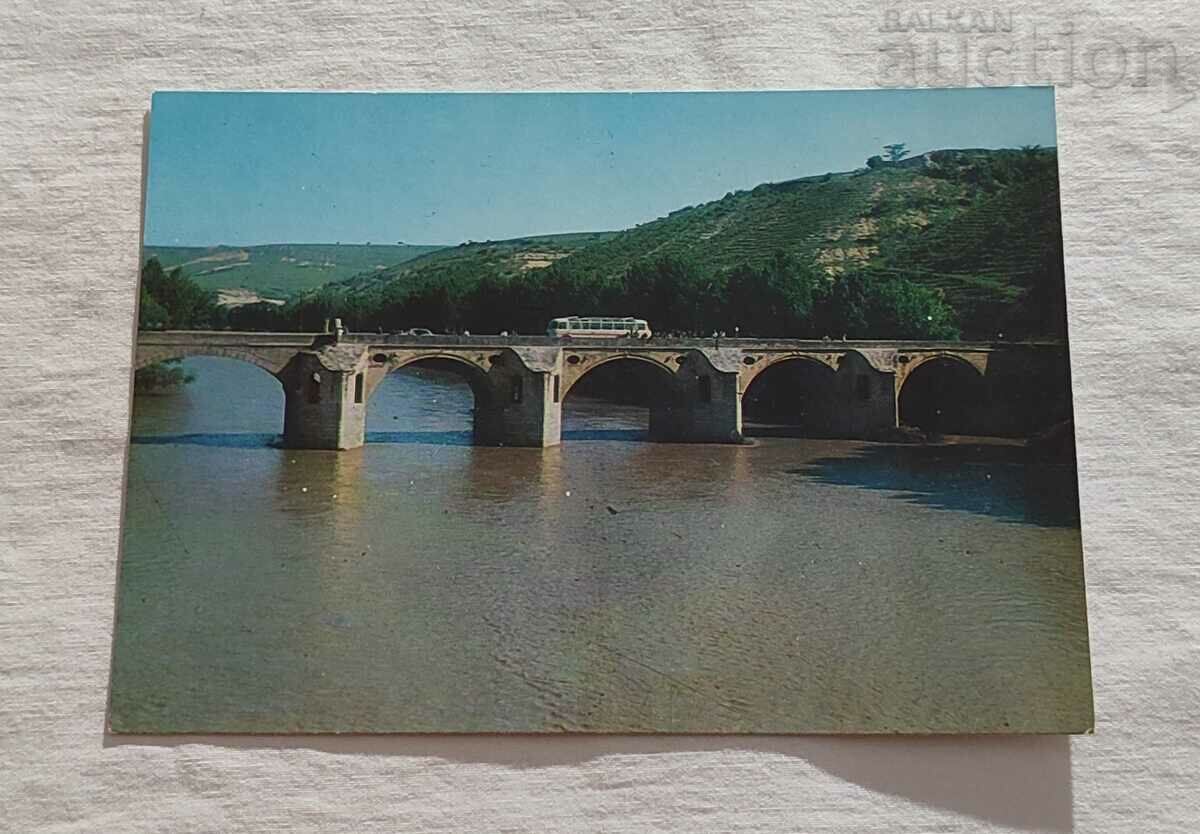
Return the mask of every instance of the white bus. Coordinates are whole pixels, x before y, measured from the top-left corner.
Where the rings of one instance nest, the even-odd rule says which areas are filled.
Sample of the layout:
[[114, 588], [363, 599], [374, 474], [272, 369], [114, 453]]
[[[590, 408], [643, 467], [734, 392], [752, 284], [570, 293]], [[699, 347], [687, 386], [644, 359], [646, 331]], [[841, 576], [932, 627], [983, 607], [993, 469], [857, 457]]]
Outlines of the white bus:
[[621, 337], [650, 338], [651, 332], [648, 323], [644, 320], [631, 317], [616, 318], [612, 317], [591, 317], [571, 316], [552, 319], [547, 328], [547, 335], [560, 338], [616, 338]]

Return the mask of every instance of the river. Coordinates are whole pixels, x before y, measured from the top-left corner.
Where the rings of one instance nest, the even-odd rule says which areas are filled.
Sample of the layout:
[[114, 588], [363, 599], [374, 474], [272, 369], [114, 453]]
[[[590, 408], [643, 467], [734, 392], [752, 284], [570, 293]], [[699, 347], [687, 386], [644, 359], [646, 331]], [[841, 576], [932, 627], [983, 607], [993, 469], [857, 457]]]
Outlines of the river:
[[645, 443], [645, 411], [569, 396], [561, 446], [544, 450], [471, 446], [471, 390], [455, 378], [428, 373], [392, 373], [370, 402], [367, 446], [342, 453], [279, 449], [284, 397], [277, 382], [256, 367], [227, 359], [186, 359], [197, 380], [174, 394], [135, 397], [112, 678], [111, 724], [123, 732], [469, 732], [473, 731], [876, 732], [1064, 731], [1091, 726], [1090, 678], [1075, 466], [1031, 462], [1019, 445], [908, 446], [766, 436], [744, 446]]

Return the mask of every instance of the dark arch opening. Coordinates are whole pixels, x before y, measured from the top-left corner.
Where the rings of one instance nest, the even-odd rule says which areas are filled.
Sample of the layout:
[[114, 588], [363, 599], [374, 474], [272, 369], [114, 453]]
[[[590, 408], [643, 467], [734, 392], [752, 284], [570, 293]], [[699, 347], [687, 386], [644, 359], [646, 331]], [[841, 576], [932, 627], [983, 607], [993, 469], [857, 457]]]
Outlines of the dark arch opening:
[[670, 371], [654, 363], [634, 358], [621, 358], [608, 361], [591, 368], [573, 384], [563, 400], [562, 421], [562, 440], [624, 440], [635, 441], [655, 439], [668, 433], [671, 413], [675, 405], [674, 378]]
[[366, 413], [366, 443], [425, 443], [439, 445], [472, 445], [475, 412], [487, 404], [490, 396], [483, 371], [458, 360], [441, 357], [430, 357], [412, 362], [390, 371], [371, 394]]
[[[252, 448], [278, 445], [281, 441], [285, 403], [283, 385], [276, 376], [250, 360], [232, 357], [200, 354], [170, 359], [148, 365], [135, 373], [131, 437], [134, 444], [166, 445], [177, 444]], [[173, 372], [153, 385], [139, 384], [139, 379], [150, 368], [160, 369], [150, 372], [161, 374], [163, 368]]]
[[831, 435], [834, 423], [836, 398], [835, 386], [836, 372], [825, 364], [810, 359], [797, 358], [780, 361], [770, 366], [757, 375], [745, 391], [742, 399], [744, 432], [749, 436], [789, 436], [826, 437]]
[[981, 374], [972, 366], [960, 360], [942, 357], [923, 362], [903, 382], [898, 403], [900, 424], [935, 434], [980, 434], [979, 411], [983, 407], [986, 392]]

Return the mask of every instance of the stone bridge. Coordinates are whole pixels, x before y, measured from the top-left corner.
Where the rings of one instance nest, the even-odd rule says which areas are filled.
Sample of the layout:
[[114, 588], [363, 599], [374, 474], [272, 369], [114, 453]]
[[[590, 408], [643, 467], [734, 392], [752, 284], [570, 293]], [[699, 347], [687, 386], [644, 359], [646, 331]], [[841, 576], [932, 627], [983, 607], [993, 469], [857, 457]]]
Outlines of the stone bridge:
[[821, 434], [849, 438], [886, 437], [901, 425], [902, 411], [922, 408], [905, 401], [936, 396], [956, 407], [967, 434], [1024, 435], [1071, 413], [1067, 350], [1062, 342], [987, 343], [769, 340], [749, 339], [560, 340], [542, 337], [271, 333], [215, 331], [141, 331], [137, 338], [135, 368], [192, 355], [225, 357], [253, 363], [279, 379], [285, 393], [284, 442], [297, 448], [348, 449], [363, 445], [367, 402], [389, 372], [418, 363], [453, 369], [467, 379], [475, 395], [475, 442], [494, 445], [550, 446], [560, 443], [563, 399], [582, 378], [597, 367], [616, 361], [644, 363], [658, 381], [650, 407], [650, 437], [656, 440], [705, 443], [739, 442], [743, 435], [742, 400], [758, 377], [778, 365], [801, 363], [820, 390], [811, 396]]

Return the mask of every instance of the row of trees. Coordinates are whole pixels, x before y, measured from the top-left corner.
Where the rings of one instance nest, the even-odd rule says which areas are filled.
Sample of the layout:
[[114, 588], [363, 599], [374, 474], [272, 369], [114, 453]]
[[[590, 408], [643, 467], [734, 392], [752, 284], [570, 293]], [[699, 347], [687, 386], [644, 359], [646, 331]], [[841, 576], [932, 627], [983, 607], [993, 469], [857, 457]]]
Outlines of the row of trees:
[[939, 292], [896, 276], [870, 271], [851, 272], [834, 279], [780, 252], [764, 267], [741, 266], [725, 274], [712, 274], [676, 257], [635, 262], [617, 279], [603, 279], [555, 266], [506, 278], [486, 274], [471, 284], [435, 283], [402, 289], [393, 284], [352, 294], [332, 285], [298, 297], [283, 306], [262, 303], [226, 309], [178, 269], [167, 272], [155, 258], [143, 268], [139, 326], [145, 329], [319, 330], [327, 319], [338, 317], [353, 331], [391, 331], [417, 326], [443, 331], [543, 333], [548, 320], [558, 315], [634, 315], [648, 319], [656, 332], [704, 335], [716, 331], [747, 336], [821, 338], [959, 338], [954, 312]]
[[508, 277], [486, 274], [472, 282], [440, 282], [402, 288], [393, 283], [382, 288], [348, 293], [332, 285], [294, 299], [282, 307], [260, 303], [232, 309], [225, 317], [229, 326], [239, 329], [315, 330], [329, 318], [338, 317], [353, 331], [391, 331], [418, 326], [441, 332], [499, 332], [542, 333], [552, 317], [572, 314], [618, 316], [633, 315], [647, 319], [655, 332], [704, 335], [716, 331], [766, 337], [843, 337], [956, 339], [959, 335], [954, 312], [939, 292], [893, 275], [863, 269], [834, 279], [779, 252], [765, 267], [742, 266], [723, 274], [712, 274], [684, 260], [668, 257], [636, 262], [616, 279], [582, 273], [557, 265]]

